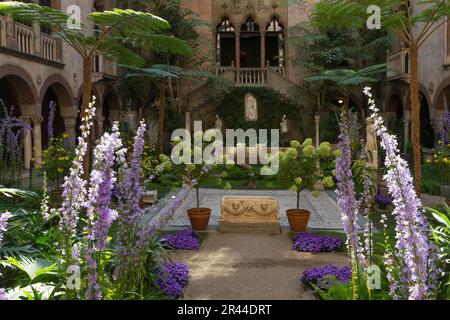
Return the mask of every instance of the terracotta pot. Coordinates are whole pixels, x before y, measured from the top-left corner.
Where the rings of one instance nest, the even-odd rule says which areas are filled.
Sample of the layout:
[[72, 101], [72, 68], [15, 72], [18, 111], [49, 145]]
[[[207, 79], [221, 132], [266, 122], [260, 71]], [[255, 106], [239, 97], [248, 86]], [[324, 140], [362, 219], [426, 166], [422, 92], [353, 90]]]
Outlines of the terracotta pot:
[[291, 230], [297, 232], [305, 232], [310, 218], [310, 212], [306, 210], [302, 209], [287, 209], [286, 212], [290, 226], [291, 226]]
[[207, 229], [211, 213], [211, 209], [207, 208], [193, 208], [188, 210], [188, 214], [193, 230], [198, 231], [203, 231]]

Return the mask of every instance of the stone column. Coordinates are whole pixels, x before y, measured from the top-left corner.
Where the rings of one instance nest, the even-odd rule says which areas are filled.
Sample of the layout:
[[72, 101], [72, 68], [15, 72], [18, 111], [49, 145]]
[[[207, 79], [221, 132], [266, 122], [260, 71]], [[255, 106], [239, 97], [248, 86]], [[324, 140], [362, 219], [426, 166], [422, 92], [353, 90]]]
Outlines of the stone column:
[[235, 44], [235, 66], [236, 68], [240, 68], [240, 34], [238, 33], [236, 33]]
[[[27, 171], [31, 169], [30, 162], [31, 164], [32, 154], [32, 133], [30, 129], [25, 129], [24, 132], [24, 167]], [[28, 124], [30, 124], [30, 117], [24, 117], [26, 116], [22, 117], [21, 116], [22, 121]]]
[[68, 138], [68, 139], [71, 145], [75, 145], [76, 143], [76, 117], [65, 117], [63, 118], [66, 134], [67, 132]]
[[34, 42], [33, 51], [34, 54], [40, 56], [42, 56], [42, 44], [41, 27], [39, 23], [35, 21], [33, 21], [32, 25]]
[[191, 132], [191, 113], [189, 112], [185, 112], [185, 129], [189, 132]]
[[406, 153], [407, 149], [407, 144], [411, 141], [410, 138], [411, 117], [411, 111], [405, 111], [404, 114], [404, 153]]
[[316, 147], [318, 150], [320, 143], [320, 115], [318, 114], [316, 114], [314, 119], [315, 121], [315, 139]]
[[261, 64], [261, 68], [264, 68], [269, 67], [266, 63], [265, 45], [265, 31], [261, 31], [260, 35], [261, 39], [260, 40], [261, 44], [260, 49]]
[[32, 118], [33, 125], [34, 141], [34, 153], [35, 163], [39, 165], [41, 163], [42, 143], [41, 128], [41, 124], [43, 120], [41, 116], [36, 116]]

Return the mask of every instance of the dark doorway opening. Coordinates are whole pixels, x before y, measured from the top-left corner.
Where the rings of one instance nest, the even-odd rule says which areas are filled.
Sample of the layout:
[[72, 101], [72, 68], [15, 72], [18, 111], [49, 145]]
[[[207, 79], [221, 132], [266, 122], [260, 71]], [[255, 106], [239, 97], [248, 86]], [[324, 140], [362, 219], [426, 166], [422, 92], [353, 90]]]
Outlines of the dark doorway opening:
[[241, 36], [241, 67], [246, 68], [260, 68], [261, 66], [260, 46], [261, 46], [259, 34], [249, 33], [242, 33]]
[[43, 99], [42, 106], [42, 113], [43, 121], [41, 122], [41, 126], [42, 146], [45, 150], [48, 146], [50, 137], [49, 136], [49, 128], [50, 108], [50, 104], [52, 101], [56, 104], [53, 122], [53, 137], [57, 137], [64, 133], [65, 129], [64, 123], [60, 113], [60, 106], [57, 95], [53, 89], [49, 88], [46, 93]]
[[427, 148], [434, 148], [434, 132], [433, 128], [431, 124], [429, 107], [427, 100], [422, 93], [420, 96], [420, 121], [421, 141], [422, 147]]

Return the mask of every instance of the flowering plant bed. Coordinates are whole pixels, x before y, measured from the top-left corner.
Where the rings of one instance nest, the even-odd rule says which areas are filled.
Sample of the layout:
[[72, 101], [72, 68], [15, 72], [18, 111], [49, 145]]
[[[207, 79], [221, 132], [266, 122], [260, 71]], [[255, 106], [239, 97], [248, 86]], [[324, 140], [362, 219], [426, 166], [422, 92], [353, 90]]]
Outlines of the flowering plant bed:
[[165, 262], [162, 266], [158, 271], [156, 282], [157, 286], [162, 290], [163, 294], [173, 299], [177, 299], [183, 295], [183, 290], [189, 282], [189, 270], [188, 266], [182, 263], [178, 262]]
[[326, 235], [322, 236], [311, 233], [304, 232], [300, 232], [295, 235], [293, 239], [293, 250], [301, 252], [311, 252], [315, 253], [320, 252], [332, 252], [338, 250], [342, 248], [344, 244], [344, 240], [342, 238], [335, 236], [330, 236]]
[[314, 286], [323, 289], [327, 286], [333, 285], [333, 280], [337, 281], [342, 284], [346, 283], [351, 280], [352, 272], [349, 267], [339, 268], [333, 265], [328, 265], [324, 267], [306, 269], [302, 275], [301, 280], [305, 285], [310, 286]]
[[163, 234], [160, 238], [163, 244], [175, 250], [199, 250], [202, 246], [207, 237], [207, 233], [198, 233], [190, 228], [179, 231]]

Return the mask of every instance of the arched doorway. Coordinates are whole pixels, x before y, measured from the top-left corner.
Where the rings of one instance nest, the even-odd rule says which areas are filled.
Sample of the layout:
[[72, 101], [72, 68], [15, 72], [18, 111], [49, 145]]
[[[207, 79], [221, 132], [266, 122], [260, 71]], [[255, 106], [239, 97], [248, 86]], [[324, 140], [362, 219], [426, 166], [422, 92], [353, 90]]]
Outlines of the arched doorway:
[[241, 27], [240, 40], [240, 66], [243, 68], [261, 68], [261, 51], [261, 44], [260, 29], [258, 24], [254, 21], [253, 17], [249, 16], [246, 21]]
[[58, 85], [53, 85], [48, 88], [45, 93], [42, 102], [42, 107], [41, 111], [42, 119], [41, 125], [42, 139], [42, 145], [44, 149], [48, 147], [49, 142], [52, 137], [56, 138], [61, 135], [65, 132], [65, 128], [63, 118], [62, 118], [60, 109], [61, 107], [61, 99], [58, 95], [55, 88]]
[[271, 23], [267, 26], [266, 30], [265, 39], [265, 56], [270, 66], [279, 67], [284, 67], [285, 58], [284, 39], [284, 27], [280, 23], [278, 17], [273, 17]]
[[434, 132], [433, 128], [431, 124], [430, 116], [430, 112], [428, 102], [425, 96], [420, 92], [420, 123], [421, 139], [421, 143], [422, 147], [427, 148], [434, 148]]
[[236, 40], [235, 29], [227, 17], [224, 17], [221, 22], [216, 29], [216, 60], [219, 66], [231, 66], [237, 63], [233, 60], [235, 60], [235, 52]]
[[406, 134], [409, 135], [409, 132], [405, 132], [404, 114], [403, 105], [400, 96], [397, 94], [393, 94], [389, 99], [387, 105], [386, 111], [391, 114], [396, 116], [391, 118], [388, 124], [389, 128], [396, 137], [397, 137], [399, 145], [400, 150], [405, 150], [405, 139], [410, 139], [410, 137], [405, 137]]

